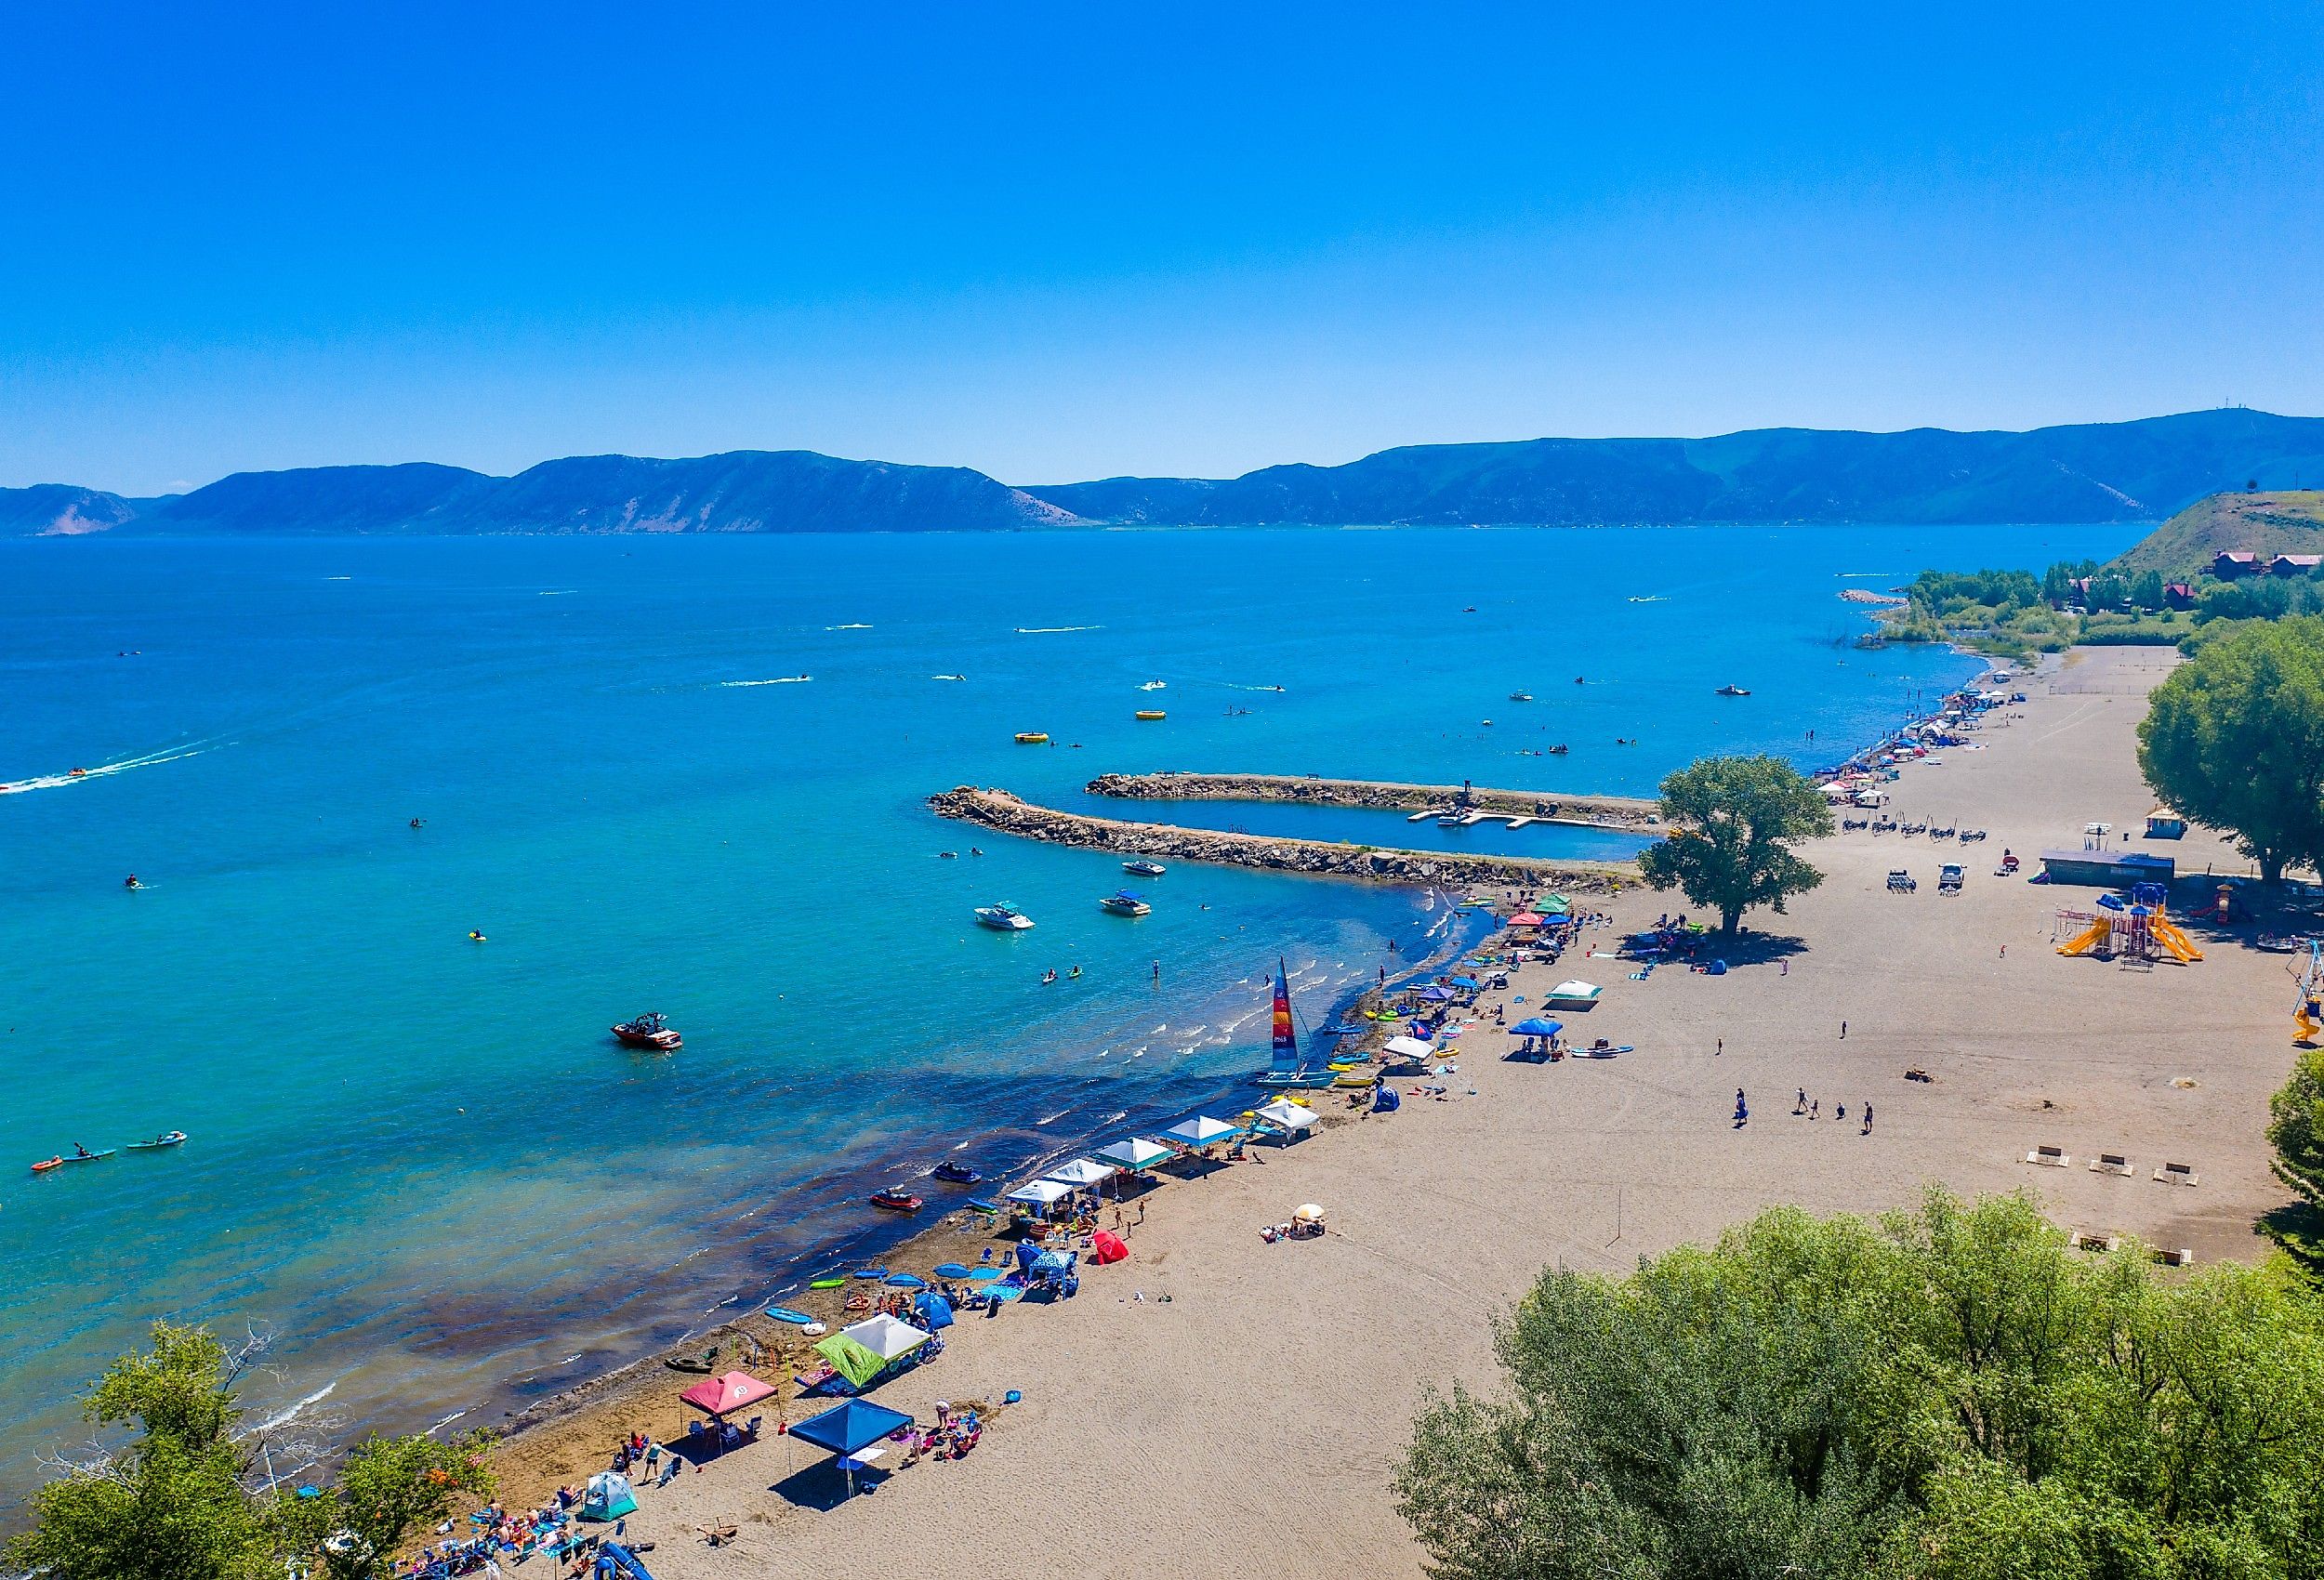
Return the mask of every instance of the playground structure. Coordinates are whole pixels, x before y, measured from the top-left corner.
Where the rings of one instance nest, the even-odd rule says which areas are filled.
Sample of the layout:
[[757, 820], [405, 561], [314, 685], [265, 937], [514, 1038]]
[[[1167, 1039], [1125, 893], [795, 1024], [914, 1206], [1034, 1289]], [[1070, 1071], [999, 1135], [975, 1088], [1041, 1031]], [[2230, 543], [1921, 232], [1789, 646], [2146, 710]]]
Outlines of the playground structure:
[[[2071, 934], [2056, 945], [2058, 954], [2070, 956], [2092, 955], [2130, 964], [2149, 964], [2163, 955], [2184, 965], [2202, 960], [2202, 953], [2181, 928], [2168, 918], [2165, 888], [2154, 882], [2134, 885], [2128, 905], [2112, 895], [2101, 896], [2097, 913], [2059, 910], [2053, 935], [2071, 929]], [[2324, 1029], [2324, 1014], [2317, 1015], [2315, 1025]], [[2324, 993], [2324, 980], [2318, 980], [2317, 990]]]

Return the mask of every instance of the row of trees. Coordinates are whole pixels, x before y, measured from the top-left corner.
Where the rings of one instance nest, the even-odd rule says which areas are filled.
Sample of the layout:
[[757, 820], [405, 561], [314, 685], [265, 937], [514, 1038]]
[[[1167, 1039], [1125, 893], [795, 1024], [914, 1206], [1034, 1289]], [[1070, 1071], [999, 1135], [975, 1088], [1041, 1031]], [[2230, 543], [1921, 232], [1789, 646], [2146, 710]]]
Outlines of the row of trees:
[[1548, 1272], [1496, 1333], [1505, 1387], [1491, 1398], [1456, 1389], [1423, 1409], [1396, 1483], [1401, 1508], [1447, 1580], [1726, 1580], [1735, 1576], [1892, 1576], [1915, 1580], [2290, 1580], [2324, 1573], [2324, 1310], [2286, 1265], [2219, 1267], [2167, 1283], [2135, 1245], [2096, 1260], [2071, 1251], [2025, 1196], [1964, 1203], [1933, 1190], [1919, 1211], [1868, 1220], [1775, 1208], [1706, 1249], [1675, 1250], [1624, 1279]]
[[108, 1369], [85, 1403], [85, 1415], [102, 1434], [102, 1445], [34, 1494], [32, 1528], [0, 1550], [10, 1570], [61, 1580], [282, 1580], [285, 1573], [364, 1580], [387, 1573], [399, 1548], [451, 1512], [491, 1495], [494, 1483], [483, 1432], [448, 1442], [424, 1437], [370, 1438], [350, 1452], [330, 1487], [275, 1487], [261, 1470], [260, 1440], [244, 1431], [235, 1389], [258, 1346], [231, 1352], [204, 1328], [155, 1324], [150, 1350], [123, 1356]]
[[2271, 883], [2291, 864], [2317, 867], [2324, 859], [2324, 618], [2298, 616], [2241, 625], [2205, 644], [2156, 690], [2139, 732], [2139, 766], [2159, 798], [2190, 821], [2228, 835]]

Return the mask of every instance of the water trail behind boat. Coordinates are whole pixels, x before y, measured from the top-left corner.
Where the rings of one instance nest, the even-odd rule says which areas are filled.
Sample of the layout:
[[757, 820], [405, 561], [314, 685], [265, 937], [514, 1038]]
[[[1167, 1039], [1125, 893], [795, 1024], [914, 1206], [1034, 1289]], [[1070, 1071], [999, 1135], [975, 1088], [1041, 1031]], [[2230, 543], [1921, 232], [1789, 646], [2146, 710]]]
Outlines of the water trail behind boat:
[[199, 743], [189, 746], [141, 755], [87, 768], [85, 771], [46, 774], [9, 783], [0, 783], [0, 795], [18, 794], [34, 790], [62, 787], [136, 769], [156, 766], [200, 755], [216, 748], [212, 744]]
[[1054, 634], [1092, 631], [1103, 629], [1102, 625], [1064, 625], [1050, 627], [1015, 627], [1016, 634]]
[[720, 686], [728, 688], [747, 688], [785, 684], [806, 683], [812, 681], [812, 677], [808, 675], [756, 679], [727, 680], [720, 682]]

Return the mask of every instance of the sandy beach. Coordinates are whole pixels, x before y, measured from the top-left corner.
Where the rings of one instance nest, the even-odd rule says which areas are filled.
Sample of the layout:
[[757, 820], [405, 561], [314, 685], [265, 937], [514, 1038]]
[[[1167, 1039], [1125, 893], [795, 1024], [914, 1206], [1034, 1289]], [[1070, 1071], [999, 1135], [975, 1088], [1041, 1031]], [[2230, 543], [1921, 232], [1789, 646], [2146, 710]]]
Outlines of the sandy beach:
[[[2282, 960], [2189, 924], [2207, 958], [2140, 970], [2053, 952], [2053, 912], [2092, 907], [2096, 892], [1993, 876], [2004, 849], [2078, 849], [2092, 820], [2135, 831], [2151, 803], [2133, 757], [2146, 692], [2177, 658], [2156, 649], [2100, 649], [2067, 655], [1961, 748], [1905, 770], [1892, 810], [1990, 831], [1969, 847], [1854, 830], [1808, 850], [1828, 879], [1783, 917], [1759, 912], [1724, 977], [1582, 955], [1614, 947], [1615, 929], [1592, 931], [1558, 966], [1530, 965], [1480, 1009], [1577, 976], [1606, 988], [1594, 1012], [1566, 1018], [1569, 1034], [1636, 1046], [1618, 1060], [1507, 1063], [1508, 1036], [1482, 1024], [1464, 1037], [1450, 1100], [1421, 1099], [1152, 1194], [1128, 1263], [1086, 1271], [1077, 1299], [962, 1319], [944, 1357], [878, 1390], [880, 1402], [929, 1419], [933, 1402], [1022, 1394], [961, 1462], [921, 1462], [838, 1507], [827, 1456], [772, 1433], [640, 1496], [627, 1527], [663, 1579], [936, 1567], [954, 1575], [1076, 1576], [1116, 1566], [1178, 1575], [1235, 1567], [1290, 1576], [1417, 1574], [1421, 1552], [1394, 1511], [1387, 1484], [1424, 1387], [1493, 1382], [1488, 1324], [1550, 1264], [1619, 1272], [1682, 1242], [1705, 1239], [1772, 1203], [1868, 1212], [1908, 1204], [1928, 1180], [1968, 1192], [2034, 1189], [2057, 1223], [2190, 1249], [2198, 1261], [2262, 1255], [2252, 1220], [2286, 1198], [2268, 1174], [2265, 1106], [2289, 1067], [2292, 987]], [[502, 1450], [506, 1501], [519, 1506], [601, 1467], [621, 1431], [674, 1432], [684, 1377], [654, 1365], [513, 1440]], [[2183, 875], [2251, 870], [2229, 848], [2199, 832], [2165, 845]], [[1327, 1207], [1331, 1232], [1318, 1241], [1268, 1244], [1257, 1232], [1306, 1201]], [[1636, 890], [1606, 902], [1625, 929], [1684, 906], [1681, 897]], [[2153, 1182], [2164, 1162], [2192, 1165], [2197, 1189]], [[1962, 895], [1936, 893], [1943, 861], [1969, 868]], [[2085, 1168], [2100, 1151], [2128, 1157], [2129, 1178]], [[2063, 1147], [2072, 1167], [2028, 1167], [2036, 1145]], [[1901, 865], [1921, 880], [1917, 893], [1890, 893], [1884, 874]], [[731, 1521], [740, 1534], [714, 1549], [695, 1528]], [[1792, 1113], [1801, 1088], [1821, 1104], [1816, 1121]], [[1750, 1123], [1731, 1123], [1736, 1088], [1749, 1094]]]

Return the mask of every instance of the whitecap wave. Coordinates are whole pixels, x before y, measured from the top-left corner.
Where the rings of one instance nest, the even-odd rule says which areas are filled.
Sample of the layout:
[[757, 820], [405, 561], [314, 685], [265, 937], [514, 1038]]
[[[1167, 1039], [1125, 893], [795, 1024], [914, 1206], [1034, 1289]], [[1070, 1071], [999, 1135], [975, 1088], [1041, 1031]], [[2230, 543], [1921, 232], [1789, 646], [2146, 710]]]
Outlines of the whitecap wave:
[[825, 626], [825, 631], [865, 630], [875, 628], [870, 623], [847, 623]]
[[294, 1402], [252, 1429], [255, 1433], [261, 1434], [271, 1431], [289, 1423], [307, 1409], [327, 1398], [335, 1391], [337, 1384], [333, 1382]]

